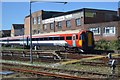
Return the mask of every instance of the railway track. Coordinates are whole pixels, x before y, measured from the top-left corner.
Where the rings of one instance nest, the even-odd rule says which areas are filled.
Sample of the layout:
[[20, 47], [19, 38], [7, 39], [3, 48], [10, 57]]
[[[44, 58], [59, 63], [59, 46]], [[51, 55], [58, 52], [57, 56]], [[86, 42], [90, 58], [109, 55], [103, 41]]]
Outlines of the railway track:
[[[107, 63], [103, 62], [85, 62], [81, 61], [83, 62], [78, 62], [82, 65], [86, 65], [93, 66], [106, 66], [107, 67], [108, 66]], [[46, 59], [34, 59], [33, 58], [34, 62], [39, 62], [37, 61], [48, 63], [55, 63], [62, 62], [60, 60]], [[21, 61], [28, 62], [29, 60], [29, 58], [24, 58], [12, 57], [12, 58], [7, 56], [2, 58], [4, 60], [12, 60]], [[65, 60], [64, 59], [64, 61], [65, 61]]]
[[[13, 64], [3, 63], [3, 67], [5, 65], [13, 67], [12, 66], [20, 66], [25, 70], [27, 69], [25, 68], [25, 69], [22, 67], [32, 68], [30, 70], [32, 69], [33, 71], [34, 72], [33, 68], [34, 69], [41, 70], [40, 72], [43, 72], [41, 71], [48, 73], [46, 72], [54, 74], [50, 71], [56, 72], [63, 75], [66, 74], [70, 74], [66, 76], [73, 76], [73, 77], [73, 78], [65, 78], [64, 76], [63, 78], [68, 79], [74, 79], [76, 80], [77, 78], [74, 78], [75, 74], [77, 73], [79, 75], [77, 75], [80, 79], [81, 77], [81, 75], [90, 75], [90, 77], [94, 75], [99, 76], [105, 77], [109, 77], [113, 76], [113, 75], [104, 73], [91, 72], [90, 70], [90, 72], [86, 71], [82, 71], [78, 70], [80, 71], [73, 70], [69, 70], [58, 68], [60, 69], [56, 68], [43, 67], [37, 66], [30, 66]], [[109, 61], [105, 58], [101, 58], [103, 59], [97, 59], [103, 61], [101, 62], [77, 62], [80, 63], [81, 65], [96, 66], [103, 66], [108, 67], [108, 64], [107, 66], [106, 61]], [[9, 56], [5, 55], [1, 56], [3, 57], [3, 59], [11, 60], [12, 59], [17, 61], [21, 60], [19, 61], [29, 61], [29, 56], [27, 57], [22, 57], [15, 55]], [[91, 59], [91, 56], [87, 55], [86, 56], [78, 54], [67, 54], [67, 58], [76, 59], [88, 58], [90, 57]], [[50, 62], [54, 63], [52, 62], [58, 62], [62, 60], [58, 60], [50, 59], [52, 60], [47, 59], [43, 59], [44, 61], [42, 62]], [[34, 61], [38, 62], [43, 60], [40, 58], [36, 58], [35, 57]], [[30, 73], [32, 74], [41, 75], [43, 74], [36, 74], [37, 72], [39, 73], [39, 71], [36, 71], [35, 73]], [[115, 76], [113, 77], [120, 78], [120, 76], [118, 75], [114, 75]], [[4, 67], [2, 68], [6, 69], [9, 67]], [[16, 69], [20, 70], [19, 69], [19, 68], [15, 68]], [[46, 54], [46, 52], [42, 53], [45, 54]], [[30, 72], [26, 72], [24, 73], [28, 73]], [[115, 58], [118, 59], [119, 61], [119, 58]], [[23, 71], [20, 71], [18, 72], [22, 72]], [[20, 55], [22, 54], [21, 52]], [[13, 70], [14, 68], [12, 68], [12, 69]], [[60, 78], [61, 78], [63, 77], [59, 77]], [[82, 79], [85, 80], [87, 79]], [[10, 68], [9, 70], [11, 70]], [[54, 75], [53, 77], [55, 77]], [[82, 80], [81, 78], [80, 80]]]
[[[49, 60], [46, 59], [49, 58], [50, 59], [51, 57], [51, 60], [54, 59], [56, 61], [62, 60], [63, 61], [69, 59], [78, 59], [90, 57], [92, 56], [86, 55], [87, 56], [78, 54], [66, 53], [59, 53], [62, 51], [49, 51], [51, 52], [42, 51], [38, 52], [40, 51], [33, 51], [33, 55], [32, 53], [33, 59], [37, 60], [45, 58], [47, 61], [51, 61]], [[23, 51], [19, 52], [15, 50], [16, 51], [12, 50], [14, 51], [9, 50], [11, 51], [8, 50], [7, 51], [3, 51], [2, 54], [2, 58], [5, 59], [15, 59], [15, 60], [19, 59], [19, 61], [21, 57], [23, 61], [24, 58], [26, 62], [27, 61], [29, 60], [29, 56], [28, 52], [24, 51], [23, 53]], [[5, 56], [10, 56], [8, 58]], [[59, 55], [60, 58], [58, 58]], [[45, 57], [48, 56], [49, 56], [49, 57]], [[57, 54], [54, 54], [55, 53]]]
[[[101, 62], [82, 62], [84, 61], [80, 62], [79, 63], [83, 65], [96, 66], [109, 66], [107, 64], [109, 60], [108, 58], [102, 58], [98, 60], [101, 60]], [[2, 59], [5, 60], [12, 60], [21, 61], [25, 61], [25, 62], [29, 61], [29, 57], [23, 57], [15, 55], [11, 56], [2, 56]], [[52, 58], [51, 59], [49, 58], [33, 58], [33, 61], [36, 62], [43, 61], [41, 62], [54, 63], [60, 62], [62, 61], [58, 59], [56, 60]], [[87, 55], [87, 56], [76, 54], [69, 54], [67, 57], [70, 59], [68, 60], [73, 59], [79, 59], [92, 57], [90, 56]], [[119, 61], [120, 59], [120, 58], [112, 58]], [[66, 60], [61, 60], [64, 61], [68, 61]]]
[[58, 74], [46, 72], [41, 71], [37, 71], [25, 69], [17, 68], [13, 68], [3, 67], [3, 69], [5, 69], [17, 72], [27, 73], [36, 75], [40, 75], [52, 77], [60, 78], [74, 80], [91, 80], [88, 78], [82, 78], [78, 76], [74, 76], [65, 74]]
[[[24, 57], [12, 56], [13, 57], [9, 56], [3, 56], [2, 59], [5, 60], [12, 60], [21, 61], [28, 62], [29, 60], [29, 58]], [[83, 62], [78, 62], [82, 65], [86, 65], [93, 66], [108, 66], [107, 63], [108, 62], [87, 62], [81, 61]], [[34, 58], [33, 60], [34, 62], [38, 62], [41, 61], [39, 62], [52, 63], [57, 63], [62, 61], [60, 60], [48, 59], [47, 58], [43, 59], [45, 58], [41, 59], [43, 58]], [[82, 56], [80, 57], [79, 55], [79, 58], [83, 59], [81, 58], [86, 58], [90, 56]], [[76, 56], [73, 55], [75, 59]], [[68, 61], [66, 60], [61, 60], [63, 61]], [[68, 56], [71, 57], [72, 57], [72, 55]]]
[[[87, 75], [85, 74], [89, 75], [93, 76], [91, 75], [96, 75], [106, 77], [110, 76], [109, 77], [114, 75], [110, 75], [104, 73], [100, 73], [92, 72], [83, 71], [69, 70], [62, 69], [56, 68], [43, 67], [39, 66], [34, 66], [22, 65], [18, 64], [20, 65], [16, 64], [3, 63], [2, 62], [3, 66], [12, 66], [8, 68], [10, 68], [14, 66], [15, 67], [11, 69], [13, 69], [17, 67], [17, 66], [22, 68], [23, 69], [25, 68], [28, 69], [32, 70], [30, 69], [34, 70], [37, 69], [37, 71], [40, 70], [46, 72], [50, 72], [48, 71], [52, 72], [50, 71], [62, 73], [66, 74], [64, 73], [69, 74], [71, 75], [72, 73], [74, 76], [75, 73], [79, 73], [79, 75]], [[119, 78], [120, 78], [120, 75], [115, 75], [113, 76]], [[5, 67], [3, 67], [3, 68], [4, 68]]]

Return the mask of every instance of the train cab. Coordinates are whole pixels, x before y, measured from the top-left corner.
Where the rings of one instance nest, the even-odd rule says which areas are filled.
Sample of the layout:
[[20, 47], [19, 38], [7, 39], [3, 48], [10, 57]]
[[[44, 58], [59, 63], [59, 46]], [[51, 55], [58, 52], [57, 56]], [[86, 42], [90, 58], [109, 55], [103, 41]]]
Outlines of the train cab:
[[89, 31], [84, 31], [80, 33], [79, 32], [79, 36], [78, 47], [81, 47], [82, 50], [89, 51], [94, 49], [94, 39], [93, 32]]
[[81, 31], [78, 33], [67, 34], [66, 37], [66, 41], [65, 39], [66, 43], [67, 41], [68, 47], [71, 47], [75, 49], [79, 50], [83, 52], [85, 51], [89, 51], [94, 49], [94, 39], [93, 32], [89, 31], [82, 30], [84, 31]]

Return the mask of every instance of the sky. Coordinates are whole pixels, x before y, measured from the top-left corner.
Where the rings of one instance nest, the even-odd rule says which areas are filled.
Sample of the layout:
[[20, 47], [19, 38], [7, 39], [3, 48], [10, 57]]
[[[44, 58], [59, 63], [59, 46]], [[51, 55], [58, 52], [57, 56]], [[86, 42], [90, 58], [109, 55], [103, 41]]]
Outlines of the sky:
[[[42, 2], [34, 2], [36, 3], [32, 3], [32, 12], [34, 12], [39, 10], [54, 11], [62, 11], [64, 12], [78, 9], [85, 8], [92, 8], [97, 9], [112, 10], [117, 11], [118, 7], [118, 2], [69, 2], [66, 4], [58, 3]], [[24, 24], [24, 20], [25, 16], [29, 15], [29, 11], [30, 7], [29, 6], [29, 2], [2, 2], [2, 11], [0, 8], [1, 13], [0, 11], [0, 15], [2, 13], [2, 28], [0, 29], [5, 30], [10, 30], [13, 23], [14, 24]], [[1, 4], [0, 2], [0, 6], [1, 8]]]

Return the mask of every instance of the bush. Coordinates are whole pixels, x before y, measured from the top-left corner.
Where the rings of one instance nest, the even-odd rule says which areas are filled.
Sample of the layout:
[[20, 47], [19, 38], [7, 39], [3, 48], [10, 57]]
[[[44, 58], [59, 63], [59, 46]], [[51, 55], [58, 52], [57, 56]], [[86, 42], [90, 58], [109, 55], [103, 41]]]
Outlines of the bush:
[[104, 40], [100, 40], [96, 42], [95, 43], [95, 49], [100, 50], [120, 50], [120, 40], [108, 41]]

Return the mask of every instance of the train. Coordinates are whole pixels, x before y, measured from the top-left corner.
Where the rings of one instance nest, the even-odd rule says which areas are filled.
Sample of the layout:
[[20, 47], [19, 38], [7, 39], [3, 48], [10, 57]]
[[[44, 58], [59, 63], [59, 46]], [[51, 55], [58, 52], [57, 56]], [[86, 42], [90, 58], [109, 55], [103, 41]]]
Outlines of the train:
[[[82, 52], [87, 51], [93, 50], [94, 48], [94, 36], [92, 31], [84, 30], [80, 30], [82, 31], [70, 32], [64, 32], [54, 33], [50, 33], [42, 34], [32, 35], [32, 44], [33, 48], [35, 46], [39, 47], [42, 46], [58, 46], [66, 48], [64, 49], [69, 49], [67, 48], [78, 50]], [[19, 45], [30, 46], [30, 36], [28, 35], [24, 35], [22, 36], [8, 37], [0, 38], [0, 44], [5, 45]]]

